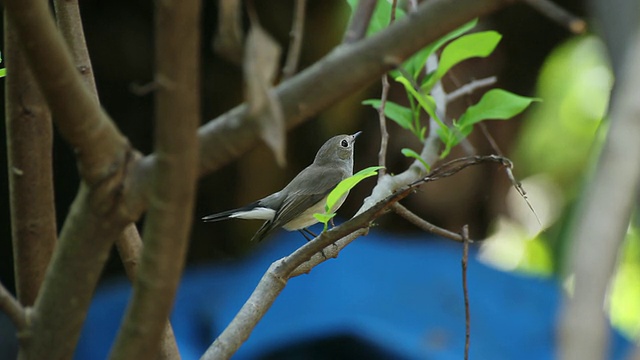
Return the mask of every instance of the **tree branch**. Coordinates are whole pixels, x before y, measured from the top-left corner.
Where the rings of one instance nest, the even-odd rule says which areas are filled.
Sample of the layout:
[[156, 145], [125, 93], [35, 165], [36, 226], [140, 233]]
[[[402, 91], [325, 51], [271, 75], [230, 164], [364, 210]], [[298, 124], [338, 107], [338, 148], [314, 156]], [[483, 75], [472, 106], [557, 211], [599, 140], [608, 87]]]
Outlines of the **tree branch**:
[[640, 34], [635, 30], [633, 39], [621, 63], [620, 72], [615, 75], [619, 80], [612, 102], [609, 130], [593, 177], [584, 192], [583, 206], [572, 230], [570, 242], [573, 246], [571, 268], [575, 275], [574, 291], [571, 298], [565, 299], [565, 308], [561, 324], [561, 353], [563, 359], [601, 359], [606, 357], [608, 342], [608, 322], [604, 314], [603, 306], [612, 275], [616, 266], [619, 250], [628, 228], [630, 217], [636, 201], [640, 182], [640, 165], [636, 159], [640, 151], [640, 104], [637, 100], [637, 95], [640, 90], [640, 72], [637, 68], [640, 58]]
[[35, 304], [29, 333], [23, 338], [29, 345], [25, 348], [24, 359], [41, 359], [48, 358], [55, 359], [70, 358], [75, 348], [95, 288], [114, 241], [128, 222], [127, 220], [114, 220], [104, 214], [88, 210], [92, 209], [90, 191], [86, 185], [82, 183], [79, 193], [74, 201], [60, 234], [59, 240]]
[[297, 69], [299, 61], [303, 36], [307, 0], [296, 0], [295, 3], [294, 14], [292, 28], [290, 32], [290, 42], [285, 65], [283, 69], [283, 75], [282, 80], [286, 80], [294, 75]]
[[134, 285], [134, 293], [111, 353], [112, 359], [132, 359], [155, 358], [172, 305], [184, 264], [192, 217], [197, 175], [197, 130], [200, 118], [199, 70], [200, 28], [200, 0], [185, 1], [164, 1], [156, 3], [156, 80], [163, 85], [156, 93], [156, 115], [155, 148], [158, 159], [155, 171], [149, 210], [146, 218], [143, 253]]
[[[292, 128], [355, 90], [368, 85], [384, 73], [426, 45], [436, 40], [448, 32], [476, 17], [488, 14], [513, 2], [509, 0], [461, 0], [454, 2], [443, 0], [436, 0], [423, 3], [412, 15], [396, 21], [384, 31], [352, 44], [339, 46], [324, 58], [287, 81], [280, 84], [275, 90], [282, 107], [288, 127]], [[246, 118], [246, 104], [235, 108], [202, 126], [199, 131], [200, 149], [200, 174], [206, 174], [219, 168], [254, 146], [259, 134], [259, 126]], [[154, 162], [155, 155], [151, 155], [149, 161]]]
[[373, 221], [384, 214], [396, 203], [415, 191], [417, 187], [425, 183], [449, 176], [469, 166], [486, 162], [511, 163], [508, 159], [492, 156], [482, 157], [478, 156], [453, 160], [434, 170], [427, 176], [404, 186], [389, 196], [363, 211], [348, 221], [325, 232], [296, 250], [288, 256], [273, 263], [265, 273], [254, 291], [232, 321], [207, 350], [201, 359], [229, 359], [247, 339], [257, 323], [271, 306], [290, 278], [308, 272], [315, 266], [333, 256], [357, 237], [365, 234]]
[[[57, 23], [62, 35], [69, 46], [74, 61], [90, 94], [96, 102], [100, 102], [98, 95], [89, 54], [87, 48], [80, 16], [78, 0], [54, 0]], [[142, 241], [134, 223], [127, 226], [116, 242], [116, 246], [120, 255], [128, 277], [133, 283], [142, 248]], [[160, 359], [170, 359], [179, 358], [179, 353], [171, 325], [167, 322], [160, 355]]]
[[76, 150], [81, 175], [91, 186], [111, 176], [114, 168], [122, 165], [130, 149], [127, 139], [121, 134], [106, 114], [86, 89], [60, 34], [56, 28], [47, 3], [39, 0], [4, 0], [5, 10], [21, 40], [25, 56], [45, 98], [54, 116], [53, 118], [62, 136]]
[[359, 0], [356, 8], [353, 14], [348, 28], [345, 32], [345, 35], [343, 40], [343, 44], [350, 44], [358, 41], [364, 38], [368, 29], [371, 18], [377, 4], [377, 0]]
[[54, 0], [54, 6], [58, 27], [62, 36], [66, 42], [68, 46], [75, 64], [75, 68], [80, 72], [81, 77], [88, 89], [90, 94], [96, 102], [99, 102], [98, 94], [92, 69], [93, 69], [87, 47], [80, 15], [78, 0]]
[[19, 48], [20, 44], [12, 27], [11, 20], [5, 17], [5, 55], [9, 75], [6, 79], [5, 107], [6, 115], [7, 147], [12, 243], [17, 296], [23, 305], [30, 306], [34, 304], [55, 246], [57, 234], [53, 187], [52, 150], [53, 136], [52, 132], [51, 115], [44, 101]]
[[6, 289], [2, 283], [0, 283], [0, 311], [4, 312], [9, 318], [19, 332], [23, 331], [27, 329], [28, 325], [25, 308], [23, 308], [19, 301]]
[[582, 19], [570, 13], [550, 0], [521, 0], [545, 16], [563, 26], [574, 34], [581, 34], [585, 32], [587, 28], [586, 22]]
[[468, 225], [464, 225], [462, 229], [461, 235], [463, 239], [463, 254], [461, 262], [462, 272], [462, 282], [464, 302], [465, 314], [465, 337], [464, 360], [468, 360], [469, 356], [470, 334], [470, 312], [467, 279], [468, 251], [470, 241], [469, 236]]
[[399, 203], [393, 204], [392, 210], [397, 214], [413, 224], [414, 225], [423, 230], [437, 235], [443, 237], [459, 242], [463, 242], [463, 237], [459, 234], [450, 231], [439, 227], [423, 219]]

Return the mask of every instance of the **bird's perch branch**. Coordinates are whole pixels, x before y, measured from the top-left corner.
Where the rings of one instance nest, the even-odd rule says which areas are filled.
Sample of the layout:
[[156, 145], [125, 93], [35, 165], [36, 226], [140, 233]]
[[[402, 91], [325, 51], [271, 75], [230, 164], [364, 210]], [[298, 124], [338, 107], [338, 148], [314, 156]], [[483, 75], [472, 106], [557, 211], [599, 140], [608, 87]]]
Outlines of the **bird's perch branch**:
[[247, 339], [257, 323], [271, 306], [290, 278], [310, 271], [317, 265], [334, 255], [357, 237], [365, 234], [373, 221], [384, 214], [396, 203], [413, 192], [419, 186], [427, 182], [434, 181], [454, 174], [471, 165], [492, 162], [502, 164], [510, 164], [509, 159], [493, 156], [476, 156], [452, 161], [434, 170], [427, 176], [404, 186], [386, 198], [363, 211], [350, 220], [323, 233], [288, 256], [273, 263], [266, 272], [249, 298], [232, 321], [203, 355], [202, 360], [215, 359], [229, 359]]

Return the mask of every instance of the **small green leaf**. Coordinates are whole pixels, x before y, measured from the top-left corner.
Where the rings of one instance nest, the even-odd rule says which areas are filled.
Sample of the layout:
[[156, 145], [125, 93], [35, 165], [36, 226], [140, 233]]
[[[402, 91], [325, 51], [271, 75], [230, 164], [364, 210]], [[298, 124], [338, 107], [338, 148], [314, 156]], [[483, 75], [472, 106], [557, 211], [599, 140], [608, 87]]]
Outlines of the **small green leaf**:
[[540, 101], [540, 99], [521, 96], [512, 93], [502, 89], [491, 89], [483, 95], [479, 102], [469, 107], [460, 118], [457, 122], [457, 127], [463, 129], [472, 126], [480, 121], [489, 119], [502, 120], [509, 119], [522, 112], [534, 101]]
[[325, 214], [317, 213], [313, 214], [315, 219], [324, 224], [324, 231], [328, 230], [328, 223], [336, 214], [332, 211], [338, 201], [342, 198], [355, 186], [361, 181], [366, 178], [375, 175], [379, 169], [384, 168], [380, 166], [374, 166], [362, 170], [348, 178], [341, 181], [329, 194], [325, 206]]
[[401, 151], [403, 155], [409, 158], [412, 158], [417, 160], [420, 161], [425, 168], [427, 172], [430, 171], [430, 167], [426, 162], [418, 153], [411, 149], [407, 148], [402, 148]]
[[335, 213], [330, 213], [332, 214], [324, 213], [316, 213], [312, 215], [319, 221], [319, 222], [324, 224], [324, 227], [323, 232], [327, 230], [328, 228], [328, 222], [337, 214]]
[[[397, 123], [401, 127], [408, 130], [412, 130], [412, 119], [413, 115], [411, 109], [390, 101], [386, 101], [384, 111], [385, 116]], [[361, 102], [365, 105], [370, 105], [376, 109], [380, 108], [381, 101], [377, 99], [371, 99]]]
[[414, 88], [409, 80], [403, 76], [400, 76], [394, 79], [404, 85], [406, 91], [415, 98], [428, 115], [432, 118], [438, 123], [440, 127], [446, 127], [446, 125], [440, 120], [435, 111], [436, 107], [435, 100], [431, 96], [423, 94], [422, 92], [419, 92]]
[[6, 68], [1, 68], [0, 71], [0, 77], [5, 77], [6, 75]]
[[330, 193], [327, 198], [325, 209], [328, 214], [331, 211], [339, 200], [344, 196], [354, 187], [361, 181], [366, 178], [376, 175], [381, 166], [375, 166], [373, 167], [369, 167], [360, 171], [352, 176], [341, 181]]
[[439, 65], [435, 73], [424, 86], [429, 91], [436, 82], [454, 66], [463, 61], [471, 58], [480, 57], [486, 57], [491, 54], [501, 39], [502, 36], [497, 31], [485, 31], [462, 36], [448, 44], [444, 49], [440, 57]]

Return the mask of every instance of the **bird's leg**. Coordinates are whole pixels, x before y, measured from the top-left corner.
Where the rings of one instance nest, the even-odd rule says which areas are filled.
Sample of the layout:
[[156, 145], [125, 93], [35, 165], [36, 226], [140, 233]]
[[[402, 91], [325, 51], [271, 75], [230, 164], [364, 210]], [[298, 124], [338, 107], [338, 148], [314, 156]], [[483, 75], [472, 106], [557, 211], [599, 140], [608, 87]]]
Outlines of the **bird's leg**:
[[306, 232], [310, 231], [309, 230], [305, 228], [303, 228], [298, 230], [305, 238], [307, 241], [308, 242], [312, 240], [315, 236], [311, 238], [310, 239]]
[[[317, 237], [317, 235], [307, 228], [303, 228], [298, 230], [305, 238], [308, 241], [310, 241]], [[321, 249], [321, 253], [325, 259], [326, 261], [327, 259], [327, 257], [324, 252], [324, 248], [322, 251]], [[310, 239], [309, 236], [312, 236]]]
[[[319, 235], [317, 235], [307, 228], [300, 229], [303, 231], [307, 234], [312, 236], [312, 239], [317, 237]], [[311, 240], [310, 238], [309, 240]]]

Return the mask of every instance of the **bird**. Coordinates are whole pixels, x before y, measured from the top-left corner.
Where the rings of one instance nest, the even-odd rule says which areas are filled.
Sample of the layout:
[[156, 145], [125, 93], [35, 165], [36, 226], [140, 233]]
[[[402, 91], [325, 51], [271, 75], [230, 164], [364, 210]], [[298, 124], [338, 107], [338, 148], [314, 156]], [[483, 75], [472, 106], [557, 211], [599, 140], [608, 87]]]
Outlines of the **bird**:
[[[361, 130], [351, 135], [337, 135], [326, 141], [318, 151], [311, 165], [304, 169], [296, 176], [281, 190], [245, 206], [235, 209], [209, 215], [202, 218], [203, 222], [214, 222], [233, 218], [246, 219], [266, 220], [250, 241], [261, 241], [278, 229], [283, 228], [288, 231], [299, 231], [307, 240], [311, 240], [307, 235], [317, 236], [307, 228], [319, 221], [314, 217], [314, 213], [324, 213], [326, 199], [330, 192], [343, 180], [353, 175], [353, 166], [354, 144]], [[331, 211], [336, 211], [346, 199], [347, 193], [339, 200]]]

